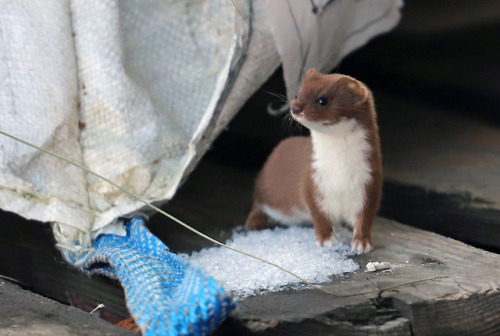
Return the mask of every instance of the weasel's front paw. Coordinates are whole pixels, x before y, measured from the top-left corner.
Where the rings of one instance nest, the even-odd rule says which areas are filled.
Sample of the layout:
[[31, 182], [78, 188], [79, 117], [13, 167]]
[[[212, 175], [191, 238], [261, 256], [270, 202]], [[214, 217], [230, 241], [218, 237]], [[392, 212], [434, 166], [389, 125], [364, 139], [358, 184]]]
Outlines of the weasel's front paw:
[[373, 248], [371, 242], [369, 238], [355, 238], [352, 240], [351, 247], [351, 251], [356, 254], [362, 254], [370, 252]]
[[338, 244], [338, 240], [334, 234], [332, 233], [329, 237], [325, 237], [317, 238], [316, 243], [320, 246], [327, 247], [331, 247]]

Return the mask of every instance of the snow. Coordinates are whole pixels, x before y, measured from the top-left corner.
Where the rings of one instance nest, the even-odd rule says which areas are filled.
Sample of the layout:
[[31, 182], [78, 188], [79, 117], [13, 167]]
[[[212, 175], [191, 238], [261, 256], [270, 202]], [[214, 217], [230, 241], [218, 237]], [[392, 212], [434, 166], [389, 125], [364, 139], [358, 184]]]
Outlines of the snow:
[[[360, 266], [349, 258], [351, 248], [345, 244], [337, 244], [330, 247], [320, 247], [316, 241], [313, 227], [292, 226], [288, 228], [278, 228], [247, 232], [234, 233], [232, 238], [225, 244], [230, 246], [255, 255], [277, 264], [299, 275], [311, 283], [316, 284], [327, 282], [333, 277], [357, 270]], [[306, 287], [300, 280], [277, 268], [223, 247], [211, 247], [189, 255], [180, 255], [193, 266], [202, 268], [223, 286], [233, 297], [240, 298], [271, 292], [294, 288], [302, 288]]]
[[370, 262], [366, 264], [366, 272], [373, 272], [378, 271], [391, 269], [392, 267], [390, 263], [386, 262]]

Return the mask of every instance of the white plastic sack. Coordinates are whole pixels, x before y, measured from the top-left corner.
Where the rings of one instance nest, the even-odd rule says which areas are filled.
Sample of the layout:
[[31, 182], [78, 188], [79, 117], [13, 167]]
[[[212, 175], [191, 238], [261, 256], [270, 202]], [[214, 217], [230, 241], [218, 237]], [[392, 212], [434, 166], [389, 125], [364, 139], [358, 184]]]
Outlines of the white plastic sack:
[[283, 0], [267, 0], [266, 5], [266, 12], [269, 24], [277, 46], [283, 65], [286, 84], [289, 98], [293, 97], [297, 91], [307, 69], [314, 68], [324, 72], [331, 71], [340, 61], [347, 54], [366, 43], [370, 38], [381, 33], [388, 31], [396, 25], [400, 17], [400, 9], [403, 5], [402, 1], [388, 0], [323, 0], [305, 1]]
[[[287, 86], [290, 91], [296, 90], [303, 69], [313, 66], [325, 70], [333, 67], [345, 54], [364, 43], [373, 36], [394, 26], [399, 18], [400, 0], [318, 1], [316, 14], [312, 14], [312, 1], [236, 1], [249, 23], [244, 22], [229, 0], [30, 0], [20, 1], [0, 0], [0, 129], [74, 160], [150, 201], [169, 200], [211, 143], [255, 90], [270, 76], [283, 60]], [[108, 184], [65, 163], [5, 137], [0, 137], [0, 208], [40, 221], [54, 223], [56, 238], [66, 252], [89, 246], [91, 238], [101, 231], [121, 233], [121, 226], [113, 223], [115, 218], [141, 208], [143, 204], [124, 195]], [[297, 54], [297, 38], [300, 34], [302, 53]], [[312, 48], [305, 56], [304, 45]]]

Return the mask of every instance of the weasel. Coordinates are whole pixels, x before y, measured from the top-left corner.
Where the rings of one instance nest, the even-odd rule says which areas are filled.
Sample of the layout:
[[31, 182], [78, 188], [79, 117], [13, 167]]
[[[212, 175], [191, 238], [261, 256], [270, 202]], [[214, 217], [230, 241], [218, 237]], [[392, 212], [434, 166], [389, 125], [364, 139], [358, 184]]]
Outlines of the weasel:
[[372, 251], [372, 246], [370, 233], [373, 220], [379, 208], [382, 192], [382, 160], [376, 113], [372, 93], [364, 84], [351, 77], [339, 74], [325, 75], [311, 68], [303, 80], [299, 93], [290, 105], [291, 117], [310, 130], [310, 137], [292, 137], [283, 141], [275, 148], [257, 177], [254, 194], [254, 201], [246, 222], [246, 229], [251, 230], [267, 229], [270, 219], [285, 224], [313, 223], [317, 241], [321, 246], [331, 246], [336, 240], [332, 227], [345, 223], [353, 229], [351, 248], [354, 253], [360, 254]]

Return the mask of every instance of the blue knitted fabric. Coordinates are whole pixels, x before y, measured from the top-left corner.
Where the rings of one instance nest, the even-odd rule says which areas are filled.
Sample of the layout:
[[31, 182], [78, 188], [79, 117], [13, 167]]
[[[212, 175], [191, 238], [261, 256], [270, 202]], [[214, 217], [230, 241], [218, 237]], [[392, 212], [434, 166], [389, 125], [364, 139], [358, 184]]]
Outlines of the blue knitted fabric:
[[200, 270], [191, 267], [173, 253], [157, 238], [148, 231], [141, 217], [135, 217], [126, 225], [127, 235], [123, 237], [109, 234], [103, 234], [98, 237], [95, 244], [96, 251], [84, 265], [84, 269], [93, 273], [101, 274], [119, 279], [124, 289], [129, 310], [144, 335], [206, 335], [212, 333], [228, 315], [235, 306], [231, 299], [215, 281]]

